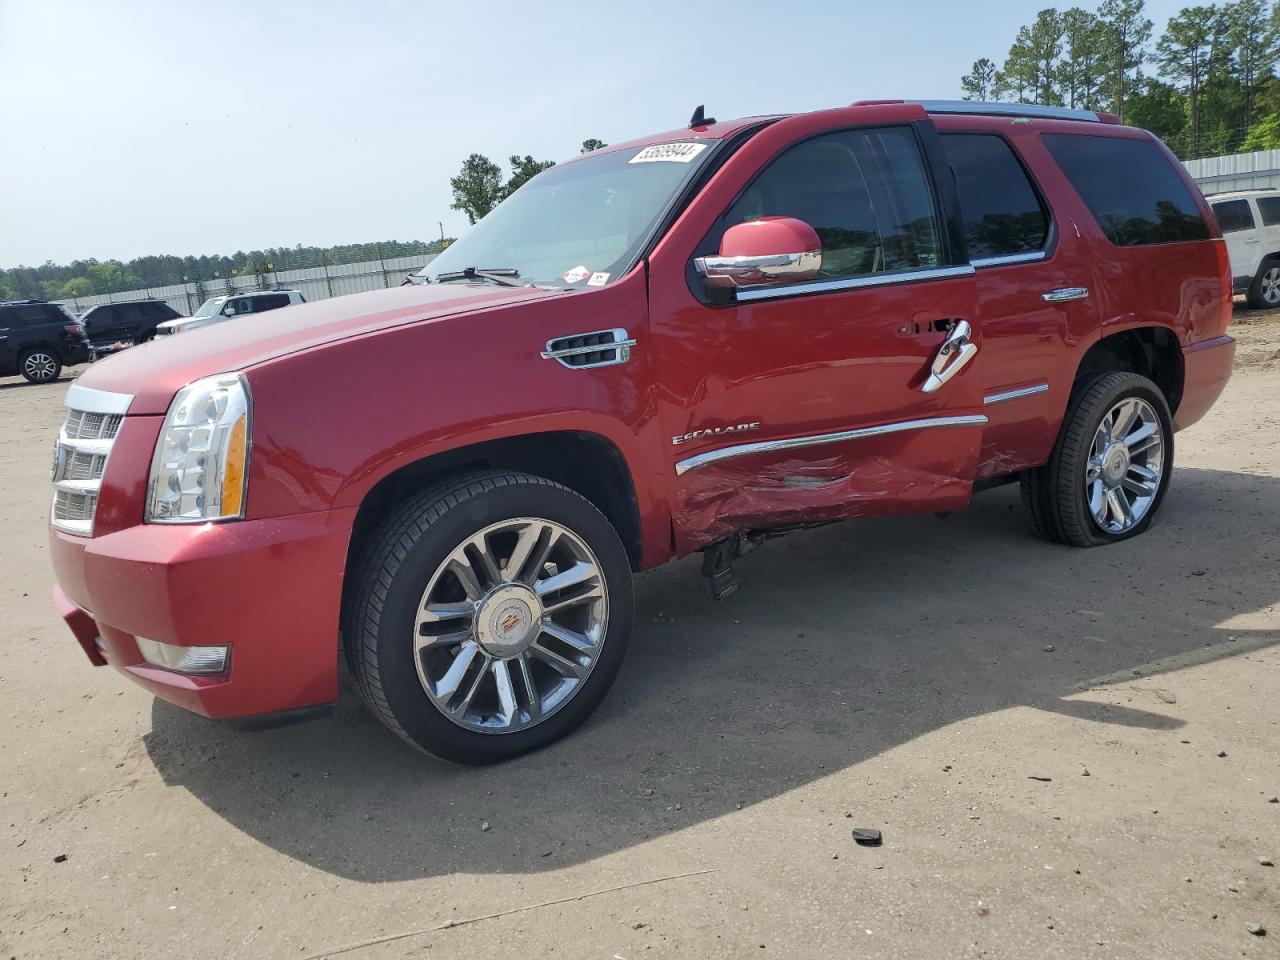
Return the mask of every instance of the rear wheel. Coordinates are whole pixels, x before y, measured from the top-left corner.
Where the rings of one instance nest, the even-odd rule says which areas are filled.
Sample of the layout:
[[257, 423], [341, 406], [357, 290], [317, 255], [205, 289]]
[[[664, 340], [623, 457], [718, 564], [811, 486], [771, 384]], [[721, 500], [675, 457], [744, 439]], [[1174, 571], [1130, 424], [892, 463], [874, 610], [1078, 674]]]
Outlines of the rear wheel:
[[1247, 293], [1248, 304], [1253, 308], [1264, 309], [1280, 307], [1280, 260], [1268, 259], [1263, 262]]
[[1167, 403], [1159, 388], [1149, 379], [1126, 371], [1099, 375], [1076, 393], [1049, 464], [1023, 474], [1022, 495], [1037, 533], [1048, 540], [1080, 547], [1101, 546], [1141, 534], [1154, 521], [1168, 488], [1173, 464], [1173, 427]]
[[19, 368], [22, 375], [29, 383], [45, 383], [57, 380], [60, 374], [62, 366], [60, 358], [50, 349], [38, 347], [24, 351], [19, 360]]
[[384, 521], [356, 566], [344, 614], [344, 639], [355, 682], [369, 708], [395, 733], [425, 752], [459, 763], [492, 763], [547, 745], [582, 723], [603, 698], [618, 672], [632, 626], [631, 570], [624, 548], [609, 521], [584, 498], [557, 483], [525, 474], [492, 472], [455, 479], [407, 500]]

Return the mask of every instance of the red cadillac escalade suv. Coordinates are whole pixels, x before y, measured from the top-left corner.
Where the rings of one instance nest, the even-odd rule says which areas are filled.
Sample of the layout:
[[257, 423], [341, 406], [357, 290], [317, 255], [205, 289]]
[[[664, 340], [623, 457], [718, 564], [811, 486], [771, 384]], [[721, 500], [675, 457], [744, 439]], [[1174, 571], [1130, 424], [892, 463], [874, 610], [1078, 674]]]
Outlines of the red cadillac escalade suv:
[[1232, 370], [1231, 279], [1225, 247], [1202, 196], [1163, 143], [1104, 114], [1022, 105], [896, 101], [718, 123], [697, 113], [690, 127], [578, 156], [535, 177], [423, 270], [413, 285], [284, 308], [268, 326], [240, 319], [133, 349], [93, 366], [70, 387], [57, 449], [50, 537], [57, 605], [93, 664], [110, 664], [165, 699], [216, 719], [305, 711], [335, 702], [342, 656], [369, 708], [395, 733], [425, 751], [461, 763], [499, 760], [549, 743], [584, 721], [615, 679], [632, 627], [632, 573], [699, 550], [718, 596], [732, 590], [734, 557], [769, 533], [846, 518], [958, 509], [984, 487], [1018, 481], [1035, 530], [1047, 540], [1087, 548], [1141, 534], [1154, 520], [1171, 480], [1175, 432], [1198, 421], [1219, 396]]

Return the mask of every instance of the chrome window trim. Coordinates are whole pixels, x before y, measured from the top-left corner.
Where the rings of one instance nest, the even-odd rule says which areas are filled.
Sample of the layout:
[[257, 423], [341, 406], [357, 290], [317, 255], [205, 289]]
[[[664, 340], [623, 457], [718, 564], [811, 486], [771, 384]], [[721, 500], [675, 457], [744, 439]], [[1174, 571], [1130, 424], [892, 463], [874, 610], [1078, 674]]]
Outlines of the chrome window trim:
[[1041, 383], [1032, 386], [1007, 390], [988, 395], [984, 399], [984, 406], [995, 405], [1022, 398], [1047, 392], [1049, 388], [1049, 383]]
[[111, 392], [82, 386], [74, 381], [68, 389], [64, 402], [68, 408], [91, 413], [112, 414], [125, 415], [133, 399], [133, 395]]
[[1046, 251], [1042, 250], [975, 259], [971, 261], [972, 265], [978, 269], [989, 267], [1032, 262], [1043, 261], [1047, 255]]
[[1007, 102], [936, 100], [908, 100], [904, 103], [921, 106], [930, 114], [947, 114], [1005, 116], [1051, 119], [1073, 120], [1100, 123], [1101, 119], [1096, 112], [1072, 108]]
[[729, 446], [705, 452], [675, 463], [676, 476], [681, 476], [690, 471], [723, 460], [756, 453], [777, 451], [829, 444], [908, 431], [952, 427], [983, 426], [989, 421], [985, 415], [956, 415], [897, 422], [825, 434], [776, 439]]
[[863, 276], [832, 280], [781, 285], [739, 288], [735, 292], [737, 302], [748, 302], [804, 294], [831, 292], [972, 275], [976, 271], [971, 263], [963, 265], [919, 270], [899, 273]]

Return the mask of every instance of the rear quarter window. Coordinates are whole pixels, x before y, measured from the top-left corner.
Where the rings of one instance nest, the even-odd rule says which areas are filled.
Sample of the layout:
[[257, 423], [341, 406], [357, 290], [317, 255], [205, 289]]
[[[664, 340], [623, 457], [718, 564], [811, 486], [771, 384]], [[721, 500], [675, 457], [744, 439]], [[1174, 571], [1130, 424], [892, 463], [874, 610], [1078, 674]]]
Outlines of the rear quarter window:
[[1244, 199], [1238, 199], [1210, 204], [1219, 226], [1224, 233], [1236, 232], [1255, 228], [1255, 222], [1248, 201]]
[[1263, 225], [1270, 226], [1280, 224], [1280, 197], [1260, 197], [1256, 199]]
[[1073, 134], [1044, 134], [1043, 143], [1090, 210], [1110, 241], [1122, 247], [1209, 239], [1209, 229], [1187, 187], [1155, 141]]

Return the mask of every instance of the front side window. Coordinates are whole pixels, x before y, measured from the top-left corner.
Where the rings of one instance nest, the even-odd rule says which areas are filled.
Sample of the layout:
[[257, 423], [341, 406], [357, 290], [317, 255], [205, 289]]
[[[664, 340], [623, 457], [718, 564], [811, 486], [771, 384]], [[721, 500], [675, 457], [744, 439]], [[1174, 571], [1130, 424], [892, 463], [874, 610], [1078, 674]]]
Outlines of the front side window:
[[1044, 134], [1043, 143], [1090, 210], [1110, 241], [1119, 246], [1147, 245], [1208, 239], [1209, 230], [1191, 193], [1157, 143], [1153, 140], [1071, 134]]
[[785, 216], [800, 219], [814, 228], [822, 243], [823, 263], [818, 279], [842, 279], [938, 267], [941, 262], [940, 236], [931, 186], [919, 147], [911, 128], [895, 128], [840, 131], [795, 144], [772, 161], [735, 202], [720, 223], [721, 231], [735, 224], [770, 216]]
[[1007, 141], [995, 134], [944, 134], [941, 138], [947, 158], [954, 172], [964, 221], [970, 259], [977, 260], [1029, 253], [1043, 249], [1047, 238], [1049, 221], [1035, 189]]
[[1259, 197], [1256, 201], [1262, 221], [1265, 226], [1272, 226], [1280, 224], [1280, 197]]
[[1223, 233], [1236, 232], [1255, 228], [1255, 221], [1247, 199], [1238, 199], [1227, 201], [1218, 202], [1211, 205], [1216, 219]]

